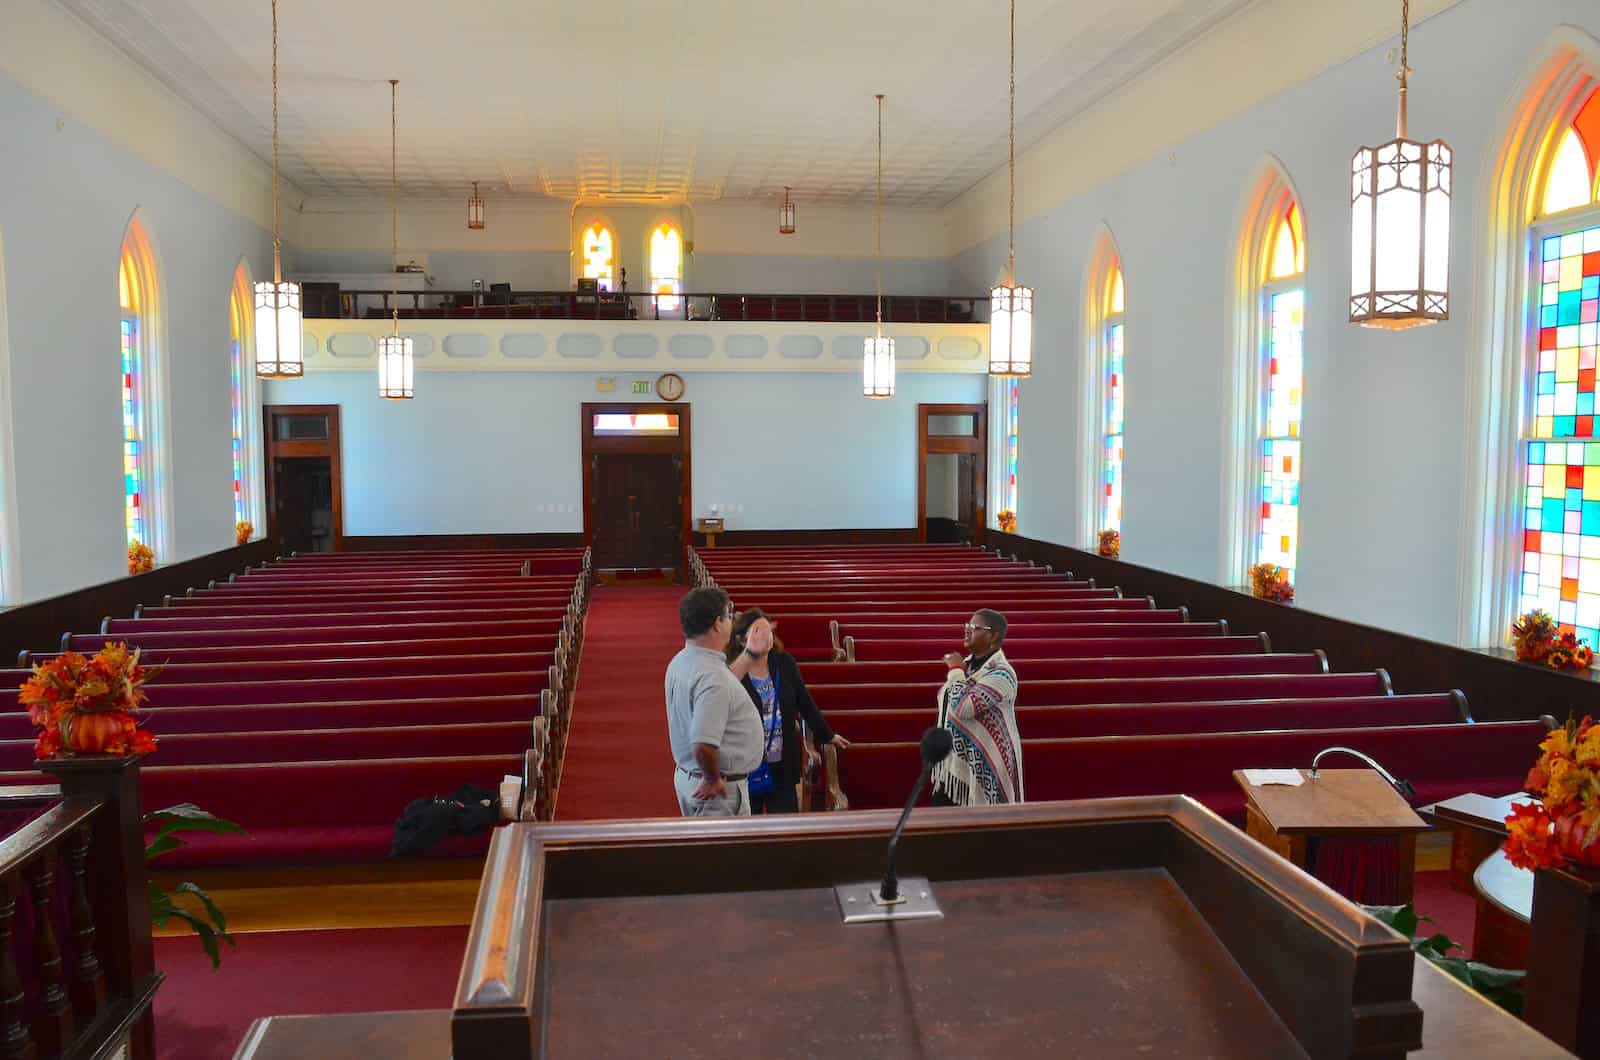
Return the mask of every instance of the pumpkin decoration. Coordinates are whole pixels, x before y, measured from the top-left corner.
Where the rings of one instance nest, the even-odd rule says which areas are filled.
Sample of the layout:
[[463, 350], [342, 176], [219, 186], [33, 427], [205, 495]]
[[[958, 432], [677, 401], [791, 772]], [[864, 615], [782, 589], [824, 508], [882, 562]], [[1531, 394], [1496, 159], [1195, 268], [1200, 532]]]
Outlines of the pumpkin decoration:
[[139, 652], [122, 643], [107, 643], [104, 649], [92, 658], [70, 651], [36, 667], [19, 692], [19, 703], [27, 708], [33, 725], [41, 730], [35, 746], [35, 757], [42, 759], [73, 753], [128, 755], [154, 752], [156, 739], [138, 726], [135, 714], [147, 698], [142, 688], [152, 676], [139, 662]]

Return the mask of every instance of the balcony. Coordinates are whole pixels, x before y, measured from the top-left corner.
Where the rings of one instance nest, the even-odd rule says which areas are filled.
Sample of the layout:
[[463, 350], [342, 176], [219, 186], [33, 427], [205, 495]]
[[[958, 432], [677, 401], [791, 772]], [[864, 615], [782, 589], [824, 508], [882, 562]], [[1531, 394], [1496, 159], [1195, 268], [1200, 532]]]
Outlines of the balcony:
[[[663, 294], [593, 291], [375, 291], [306, 284], [306, 371], [355, 370], [374, 367], [377, 339], [390, 332], [397, 313], [402, 334], [413, 338], [419, 371], [572, 371], [627, 372], [719, 370], [860, 372], [863, 340], [873, 331], [876, 301], [874, 295], [746, 294]], [[884, 297], [884, 329], [896, 339], [899, 370], [914, 372], [984, 372], [987, 366], [988, 297]]]

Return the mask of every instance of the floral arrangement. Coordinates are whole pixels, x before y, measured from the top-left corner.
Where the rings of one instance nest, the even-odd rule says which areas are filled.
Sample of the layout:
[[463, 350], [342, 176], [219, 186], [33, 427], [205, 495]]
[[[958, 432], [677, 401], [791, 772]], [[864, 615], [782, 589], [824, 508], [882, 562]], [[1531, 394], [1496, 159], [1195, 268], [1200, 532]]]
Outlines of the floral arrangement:
[[154, 564], [154, 554], [150, 548], [137, 540], [133, 540], [130, 544], [128, 550], [128, 570], [130, 575], [142, 574], [153, 570]]
[[147, 698], [142, 688], [152, 676], [139, 662], [139, 650], [130, 651], [125, 643], [109, 644], [91, 659], [78, 652], [66, 652], [51, 661], [37, 665], [19, 692], [19, 703], [28, 709], [31, 722], [41, 730], [35, 746], [35, 758], [46, 759], [70, 753], [143, 754], [156, 750], [156, 738], [138, 727], [134, 715]]
[[239, 521], [236, 525], [236, 544], [241, 546], [249, 542], [255, 533], [255, 529], [252, 523], [248, 521]]
[[997, 524], [999, 529], [1004, 532], [1011, 533], [1015, 533], [1017, 525], [1017, 519], [1014, 511], [1008, 509], [1000, 511], [997, 515]]
[[1098, 538], [1098, 554], [1103, 557], [1110, 558], [1120, 558], [1120, 531], [1113, 529], [1107, 529], [1099, 531]]
[[1508, 860], [1517, 867], [1533, 870], [1570, 864], [1600, 868], [1600, 738], [1600, 730], [1588, 715], [1580, 722], [1570, 718], [1564, 727], [1552, 730], [1540, 744], [1542, 754], [1524, 781], [1525, 790], [1542, 798], [1540, 804], [1517, 804], [1506, 819], [1508, 838], [1504, 848]]
[[1295, 592], [1289, 581], [1288, 571], [1278, 565], [1269, 563], [1260, 563], [1250, 568], [1249, 573], [1253, 595], [1258, 598], [1280, 603], [1293, 603]]
[[1556, 670], [1586, 670], [1593, 660], [1593, 650], [1586, 642], [1578, 640], [1573, 632], [1559, 632], [1555, 619], [1545, 610], [1533, 610], [1522, 615], [1512, 624], [1511, 633], [1518, 659], [1525, 662], [1542, 663]]

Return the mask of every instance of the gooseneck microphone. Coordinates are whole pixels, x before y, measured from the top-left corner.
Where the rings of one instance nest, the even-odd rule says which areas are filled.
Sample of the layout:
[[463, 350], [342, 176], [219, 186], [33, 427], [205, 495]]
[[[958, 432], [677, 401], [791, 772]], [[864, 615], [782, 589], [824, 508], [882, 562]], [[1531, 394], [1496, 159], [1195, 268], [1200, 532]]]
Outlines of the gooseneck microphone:
[[1400, 794], [1409, 802], [1415, 797], [1414, 787], [1408, 781], [1396, 778], [1374, 759], [1362, 752], [1351, 748], [1340, 746], [1333, 746], [1318, 752], [1313, 758], [1309, 772], [1311, 780], [1316, 780], [1319, 772], [1318, 764], [1324, 756], [1337, 752], [1351, 755], [1363, 761], [1378, 773]]
[[932, 769], [950, 754], [953, 746], [953, 737], [948, 730], [938, 727], [930, 727], [921, 735], [920, 748], [923, 765], [916, 784], [910, 795], [888, 844], [885, 874], [879, 889], [878, 897], [881, 902], [887, 903], [899, 901], [899, 883], [895, 862], [898, 843], [910, 814], [931, 776]]

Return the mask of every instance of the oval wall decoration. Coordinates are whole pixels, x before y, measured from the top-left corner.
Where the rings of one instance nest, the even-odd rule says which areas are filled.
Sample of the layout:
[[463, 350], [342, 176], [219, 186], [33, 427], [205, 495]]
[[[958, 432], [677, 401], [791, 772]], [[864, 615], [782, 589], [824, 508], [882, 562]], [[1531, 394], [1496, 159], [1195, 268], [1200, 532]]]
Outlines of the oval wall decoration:
[[861, 360], [864, 355], [864, 341], [866, 337], [861, 335], [849, 335], [847, 336], [836, 336], [832, 341], [832, 355], [835, 359], [850, 360]]
[[712, 355], [714, 344], [709, 335], [675, 335], [669, 341], [668, 347], [671, 357], [678, 359], [705, 359]]
[[814, 359], [821, 356], [823, 348], [822, 339], [813, 335], [786, 335], [779, 340], [779, 355], [787, 359]]
[[402, 332], [403, 337], [410, 338], [413, 343], [413, 353], [416, 358], [424, 358], [430, 355], [434, 349], [434, 340], [431, 334], [412, 332]]
[[758, 359], [766, 356], [770, 348], [767, 338], [761, 335], [738, 334], [727, 337], [724, 343], [725, 351], [728, 357], [742, 359]]
[[473, 359], [486, 357], [489, 351], [489, 341], [487, 335], [480, 333], [456, 333], [447, 336], [442, 343], [445, 356], [456, 359]]
[[592, 333], [563, 333], [557, 340], [557, 354], [563, 358], [580, 359], [589, 359], [598, 357], [602, 351], [602, 341], [599, 335]]
[[978, 359], [982, 353], [982, 346], [976, 338], [962, 336], [947, 336], [939, 340], [937, 351], [939, 357], [944, 360], [954, 360], [961, 361]]
[[376, 340], [370, 335], [357, 332], [347, 332], [333, 335], [328, 342], [329, 353], [336, 358], [355, 359], [373, 357], [376, 353]]
[[659, 341], [654, 334], [625, 333], [616, 335], [613, 341], [613, 350], [617, 356], [628, 359], [645, 359], [653, 357], [659, 352]]
[[[918, 360], [927, 359], [930, 351], [928, 339], [918, 336], [904, 336], [896, 338], [896, 357], [903, 360]], [[862, 350], [858, 345], [858, 356], [862, 356]]]
[[500, 352], [505, 358], [530, 359], [542, 357], [546, 351], [547, 341], [543, 334], [535, 333], [508, 333], [500, 339]]

